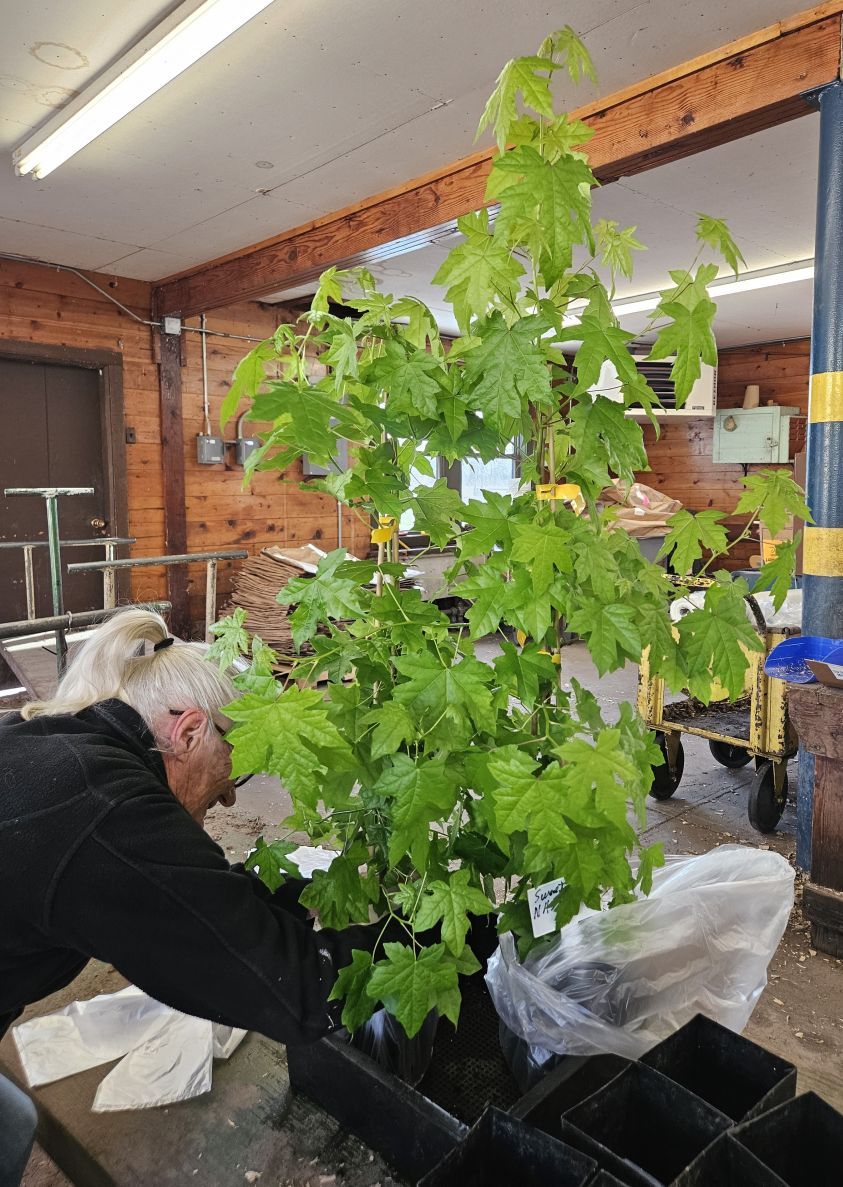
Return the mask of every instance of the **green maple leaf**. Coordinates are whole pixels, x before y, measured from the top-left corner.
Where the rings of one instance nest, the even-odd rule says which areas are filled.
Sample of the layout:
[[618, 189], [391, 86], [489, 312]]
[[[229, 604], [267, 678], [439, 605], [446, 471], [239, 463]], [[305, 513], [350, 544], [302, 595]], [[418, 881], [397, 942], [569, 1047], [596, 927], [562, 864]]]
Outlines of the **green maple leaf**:
[[657, 842], [640, 850], [637, 880], [643, 894], [648, 896], [652, 889], [653, 875], [654, 869], [661, 867], [665, 864], [663, 842]]
[[456, 1025], [458, 1021], [460, 1000], [457, 966], [448, 958], [444, 944], [440, 943], [425, 948], [416, 954], [412, 948], [399, 943], [388, 943], [384, 945], [385, 958], [374, 964], [366, 991], [373, 1001], [380, 1001], [401, 1024], [410, 1039], [418, 1032], [430, 1012], [436, 1008]]
[[545, 38], [538, 50], [538, 57], [545, 58], [557, 53], [563, 56], [565, 65], [573, 82], [578, 84], [584, 77], [597, 83], [597, 74], [591, 57], [583, 41], [569, 25], [564, 27]]
[[716, 310], [714, 303], [706, 297], [690, 308], [676, 301], [661, 302], [658, 309], [659, 313], [672, 319], [670, 323], [661, 329], [648, 357], [654, 361], [676, 355], [671, 371], [671, 379], [675, 387], [677, 407], [681, 407], [701, 373], [701, 361], [712, 366], [717, 366], [717, 347], [711, 327]]
[[751, 652], [761, 650], [764, 646], [747, 618], [740, 582], [708, 589], [703, 609], [696, 609], [679, 620], [678, 627], [684, 660], [688, 669], [688, 686], [690, 693], [705, 701], [709, 697], [712, 678], [718, 680], [734, 700], [742, 693], [749, 661], [741, 645]]
[[405, 680], [394, 687], [393, 698], [406, 707], [420, 729], [429, 734], [429, 740], [456, 741], [468, 739], [474, 730], [494, 733], [494, 718], [488, 686], [492, 679], [492, 669], [469, 656], [447, 667], [439, 659], [429, 653], [394, 657], [394, 665]]
[[513, 527], [513, 544], [511, 554], [512, 560], [519, 561], [531, 566], [534, 592], [538, 595], [546, 593], [554, 578], [555, 572], [568, 573], [572, 570], [570, 537], [562, 528], [554, 525], [518, 524]]
[[509, 838], [515, 833], [526, 831], [530, 841], [548, 850], [554, 850], [576, 841], [560, 810], [560, 799], [564, 794], [564, 786], [559, 768], [536, 773], [537, 764], [516, 747], [502, 747], [488, 765], [492, 786], [485, 791], [491, 798], [494, 807], [495, 839], [504, 850], [508, 852]]
[[345, 549], [337, 549], [320, 559], [314, 576], [293, 579], [277, 594], [277, 601], [283, 605], [296, 605], [296, 609], [290, 616], [293, 638], [297, 646], [314, 635], [318, 625], [332, 620], [361, 617], [366, 611], [362, 591], [358, 582], [348, 578], [338, 576], [337, 571], [346, 559]]
[[747, 513], [757, 514], [761, 522], [774, 538], [786, 526], [794, 516], [813, 524], [813, 518], [804, 498], [804, 493], [787, 471], [766, 469], [748, 476], [742, 480], [745, 488], [736, 507], [736, 514]]
[[262, 835], [255, 840], [255, 846], [244, 862], [245, 868], [255, 872], [263, 883], [273, 892], [283, 885], [288, 875], [299, 879], [300, 875], [298, 867], [288, 859], [288, 855], [299, 847], [296, 842], [280, 840], [267, 844]]
[[543, 349], [537, 342], [547, 325], [541, 317], [532, 315], [521, 318], [510, 327], [499, 311], [495, 311], [474, 329], [480, 344], [466, 351], [464, 395], [469, 405], [480, 410], [485, 420], [495, 429], [506, 430], [513, 420], [521, 417], [528, 402], [547, 404], [550, 398], [550, 376]]
[[686, 686], [687, 670], [677, 638], [665, 606], [645, 605], [638, 608], [638, 622], [641, 638], [649, 648], [648, 660], [652, 674], [662, 676], [671, 692], [678, 692]]
[[462, 518], [473, 527], [473, 531], [462, 534], [459, 544], [461, 557], [476, 556], [489, 552], [498, 545], [508, 547], [512, 541], [512, 518], [515, 511], [514, 501], [511, 496], [489, 491], [483, 491], [483, 500], [471, 500], [462, 508]]
[[220, 670], [224, 671], [245, 654], [249, 654], [250, 638], [245, 626], [247, 613], [242, 607], [236, 607], [232, 615], [223, 618], [211, 626], [211, 631], [215, 638], [206, 655], [207, 659], [218, 664]]
[[577, 376], [577, 394], [584, 392], [597, 383], [604, 363], [608, 360], [614, 365], [621, 383], [634, 385], [639, 378], [636, 366], [627, 346], [633, 335], [614, 324], [606, 325], [597, 316], [585, 315], [580, 320], [576, 333], [581, 342], [574, 359]]
[[673, 287], [660, 291], [661, 304], [674, 302], [682, 305], [692, 311], [699, 303], [708, 299], [708, 285], [718, 277], [719, 267], [715, 264], [702, 264], [698, 267], [695, 275], [686, 270], [670, 270], [669, 274], [674, 283]]
[[558, 679], [558, 669], [553, 663], [551, 657], [534, 643], [527, 643], [520, 651], [510, 642], [503, 640], [501, 644], [501, 654], [494, 659], [494, 666], [497, 674], [519, 698], [526, 705], [534, 703], [540, 696], [541, 688], [555, 685]]
[[366, 723], [375, 722], [375, 728], [372, 734], [371, 747], [372, 758], [380, 758], [397, 752], [403, 743], [411, 741], [415, 736], [415, 726], [405, 707], [393, 701], [388, 701], [370, 713], [365, 719]]
[[562, 156], [552, 161], [546, 159], [531, 145], [521, 145], [495, 159], [487, 197], [499, 198], [501, 207], [495, 226], [496, 234], [508, 238], [519, 237], [524, 226], [528, 226], [539, 247], [539, 265], [547, 288], [557, 282], [570, 266], [573, 246], [591, 240], [591, 188], [595, 183], [594, 176], [580, 154]]
[[548, 594], [537, 595], [534, 588], [533, 577], [528, 567], [519, 567], [513, 571], [512, 580], [505, 584], [500, 591], [504, 608], [504, 620], [535, 640], [542, 640], [550, 628], [552, 617], [552, 608]]
[[712, 510], [707, 510], [696, 514], [683, 509], [668, 518], [669, 531], [659, 552], [658, 557], [670, 556], [673, 569], [678, 574], [683, 576], [691, 572], [693, 563], [701, 558], [704, 549], [716, 555], [728, 548], [728, 535], [721, 522], [724, 517], [722, 513]]
[[338, 448], [337, 434], [331, 422], [341, 416], [347, 420], [347, 412], [338, 406], [334, 397], [308, 385], [301, 386], [286, 382], [273, 382], [266, 393], [259, 395], [253, 402], [251, 417], [255, 421], [272, 421], [278, 426], [268, 439], [268, 443], [287, 446], [295, 454], [308, 453], [317, 462], [325, 464], [335, 456]]
[[570, 629], [582, 636], [601, 676], [622, 666], [626, 659], [639, 661], [642, 650], [642, 642], [636, 625], [635, 612], [630, 606], [624, 604], [596, 605], [592, 603], [581, 607], [571, 614], [568, 621]]
[[439, 373], [444, 377], [439, 360], [422, 349], [408, 350], [400, 341], [388, 340], [384, 345], [382, 354], [367, 367], [364, 376], [365, 382], [388, 393], [390, 410], [434, 418], [437, 412], [437, 396], [440, 390]]
[[409, 501], [413, 512], [415, 529], [428, 535], [432, 543], [438, 547], [445, 547], [458, 533], [458, 527], [463, 509], [463, 505], [458, 492], [449, 486], [445, 478], [441, 478], [429, 486], [420, 486], [415, 489]]
[[326, 318], [330, 328], [321, 336], [328, 344], [328, 348], [320, 357], [320, 362], [332, 368], [337, 389], [341, 388], [347, 378], [357, 379], [359, 373], [358, 366], [358, 345], [353, 324], [348, 320], [340, 319], [328, 314]]
[[593, 790], [595, 807], [609, 820], [624, 828], [626, 816], [626, 800], [634, 783], [640, 782], [641, 774], [636, 764], [623, 750], [621, 729], [605, 728], [597, 736], [594, 743], [578, 738], [574, 738], [558, 747], [557, 752], [566, 765], [565, 774], [568, 787], [587, 798]]
[[274, 698], [249, 693], [222, 710], [235, 725], [225, 737], [232, 745], [232, 776], [261, 772], [278, 775], [291, 795], [315, 807], [318, 796], [320, 778], [328, 772], [330, 763], [350, 760], [352, 750], [328, 718], [328, 709], [321, 691], [291, 686]]
[[475, 139], [490, 125], [493, 129], [498, 148], [502, 153], [508, 141], [510, 127], [517, 121], [519, 95], [525, 106], [550, 119], [554, 115], [549, 73], [556, 65], [547, 59], [536, 57], [524, 57], [508, 61], [499, 75], [494, 89], [481, 116]]
[[234, 372], [231, 388], [224, 399], [220, 412], [220, 425], [222, 430], [234, 414], [242, 398], [254, 399], [266, 379], [266, 364], [277, 357], [274, 342], [270, 339], [258, 344], [239, 362]]
[[801, 532], [793, 540], [776, 543], [776, 556], [762, 566], [753, 589], [757, 591], [769, 589], [772, 595], [773, 604], [776, 611], [780, 610], [792, 585], [792, 580], [796, 563], [796, 554], [801, 538]]
[[634, 266], [631, 252], [645, 250], [644, 245], [635, 238], [636, 227], [632, 226], [621, 229], [616, 221], [601, 219], [596, 224], [594, 230], [598, 243], [602, 263], [609, 268], [613, 274], [617, 272], [631, 280]]
[[313, 297], [311, 304], [311, 311], [318, 314], [328, 313], [332, 303], [340, 305], [343, 301], [343, 290], [339, 277], [348, 274], [339, 272], [336, 267], [331, 266], [321, 274], [317, 290]]
[[[587, 396], [573, 405], [570, 415], [571, 438], [576, 450], [574, 468], [579, 468], [580, 457], [587, 459], [594, 466], [605, 459], [604, 465], [626, 481], [632, 481], [635, 472], [648, 467], [641, 426], [631, 418], [626, 417], [623, 405], [600, 396], [594, 399]], [[601, 477], [600, 485], [609, 485]]]
[[370, 1018], [375, 1008], [375, 1003], [367, 992], [368, 985], [373, 965], [373, 956], [369, 951], [353, 950], [351, 954], [351, 962], [341, 969], [329, 996], [329, 1001], [346, 999], [342, 1014], [342, 1023], [352, 1035]]
[[498, 627], [504, 611], [504, 604], [501, 597], [503, 576], [495, 567], [487, 562], [477, 573], [458, 585], [455, 592], [471, 601], [467, 616], [470, 628], [470, 638], [476, 639], [495, 632]]
[[447, 881], [435, 881], [430, 883], [419, 902], [414, 922], [415, 931], [426, 931], [441, 921], [441, 935], [446, 947], [457, 956], [461, 955], [465, 947], [465, 938], [470, 927], [468, 914], [483, 915], [491, 912], [492, 906], [485, 894], [475, 886], [470, 885], [471, 870], [461, 869], [451, 874]]
[[410, 854], [417, 868], [424, 869], [430, 844], [429, 827], [431, 823], [447, 819], [457, 802], [457, 786], [441, 760], [424, 760], [417, 763], [406, 754], [398, 753], [393, 756], [391, 765], [384, 770], [372, 790], [391, 801], [393, 828], [389, 841], [389, 858], [396, 865], [406, 853]]
[[351, 856], [336, 856], [327, 870], [314, 870], [310, 883], [299, 896], [299, 902], [304, 906], [318, 912], [320, 923], [326, 927], [342, 929], [353, 923], [369, 923], [369, 906], [377, 902], [380, 895], [379, 882], [374, 872], [361, 877], [357, 863]]
[[457, 219], [457, 227], [465, 237], [465, 242], [452, 249], [433, 278], [433, 283], [447, 286], [445, 297], [453, 306], [458, 325], [466, 333], [473, 317], [483, 317], [496, 298], [511, 302], [517, 296], [520, 278], [525, 270], [504, 240], [490, 233], [488, 211], [484, 210]]
[[699, 241], [707, 244], [720, 253], [737, 277], [741, 266], [746, 267], [746, 262], [731, 234], [727, 225], [723, 220], [699, 213], [696, 229], [696, 236]]
[[392, 307], [392, 316], [396, 319], [406, 317], [407, 322], [403, 329], [402, 336], [414, 346], [422, 350], [429, 349], [434, 356], [441, 359], [444, 355], [441, 339], [435, 318], [426, 304], [415, 297], [405, 297], [398, 300]]

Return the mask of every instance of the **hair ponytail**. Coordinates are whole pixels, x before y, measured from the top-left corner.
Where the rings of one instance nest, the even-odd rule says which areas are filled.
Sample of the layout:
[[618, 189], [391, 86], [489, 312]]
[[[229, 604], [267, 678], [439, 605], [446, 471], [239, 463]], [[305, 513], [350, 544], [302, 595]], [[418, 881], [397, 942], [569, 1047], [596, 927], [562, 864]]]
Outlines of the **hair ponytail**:
[[102, 701], [114, 698], [133, 706], [151, 728], [156, 718], [173, 708], [199, 707], [211, 715], [233, 700], [237, 694], [228, 677], [205, 659], [206, 649], [203, 644], [176, 641], [171, 647], [167, 624], [159, 613], [134, 605], [114, 615], [83, 642], [60, 681], [54, 698], [29, 703], [20, 711], [26, 720], [41, 715], [71, 715]]

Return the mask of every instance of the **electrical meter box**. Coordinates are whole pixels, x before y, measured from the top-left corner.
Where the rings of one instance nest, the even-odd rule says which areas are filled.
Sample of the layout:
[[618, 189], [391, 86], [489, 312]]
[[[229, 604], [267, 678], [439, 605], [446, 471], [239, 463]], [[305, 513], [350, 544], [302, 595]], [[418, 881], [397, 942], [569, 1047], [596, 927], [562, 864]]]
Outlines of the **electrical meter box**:
[[262, 446], [262, 442], [259, 438], [238, 437], [235, 442], [235, 461], [237, 466], [244, 467], [250, 454]]
[[751, 409], [719, 409], [715, 415], [713, 450], [713, 461], [724, 463], [785, 463], [790, 460], [790, 420], [801, 415], [799, 408], [773, 405]]
[[197, 463], [206, 465], [217, 464], [225, 461], [225, 445], [222, 437], [204, 434], [198, 434], [196, 439], [197, 445]]

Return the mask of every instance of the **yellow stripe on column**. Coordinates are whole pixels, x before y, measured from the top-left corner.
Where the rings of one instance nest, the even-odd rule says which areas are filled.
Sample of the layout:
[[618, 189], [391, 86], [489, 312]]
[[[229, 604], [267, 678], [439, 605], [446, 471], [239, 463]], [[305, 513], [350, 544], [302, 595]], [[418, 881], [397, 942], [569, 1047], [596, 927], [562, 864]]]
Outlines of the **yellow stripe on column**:
[[829, 528], [806, 526], [803, 547], [803, 571], [806, 575], [835, 577], [843, 576], [843, 528]]
[[814, 423], [843, 421], [843, 371], [814, 374], [811, 378], [810, 387], [809, 420]]

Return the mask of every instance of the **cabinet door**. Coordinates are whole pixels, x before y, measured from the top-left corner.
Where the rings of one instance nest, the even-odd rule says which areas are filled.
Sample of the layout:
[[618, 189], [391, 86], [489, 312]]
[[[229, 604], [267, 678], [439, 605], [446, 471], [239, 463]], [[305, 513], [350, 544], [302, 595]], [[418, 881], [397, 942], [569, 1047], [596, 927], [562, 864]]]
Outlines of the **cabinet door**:
[[[714, 462], [735, 463], [768, 463], [776, 460], [779, 450], [779, 430], [781, 417], [778, 409], [746, 411], [739, 409], [717, 411], [716, 418], [713, 457]], [[733, 423], [735, 427], [730, 429], [724, 427]]]

